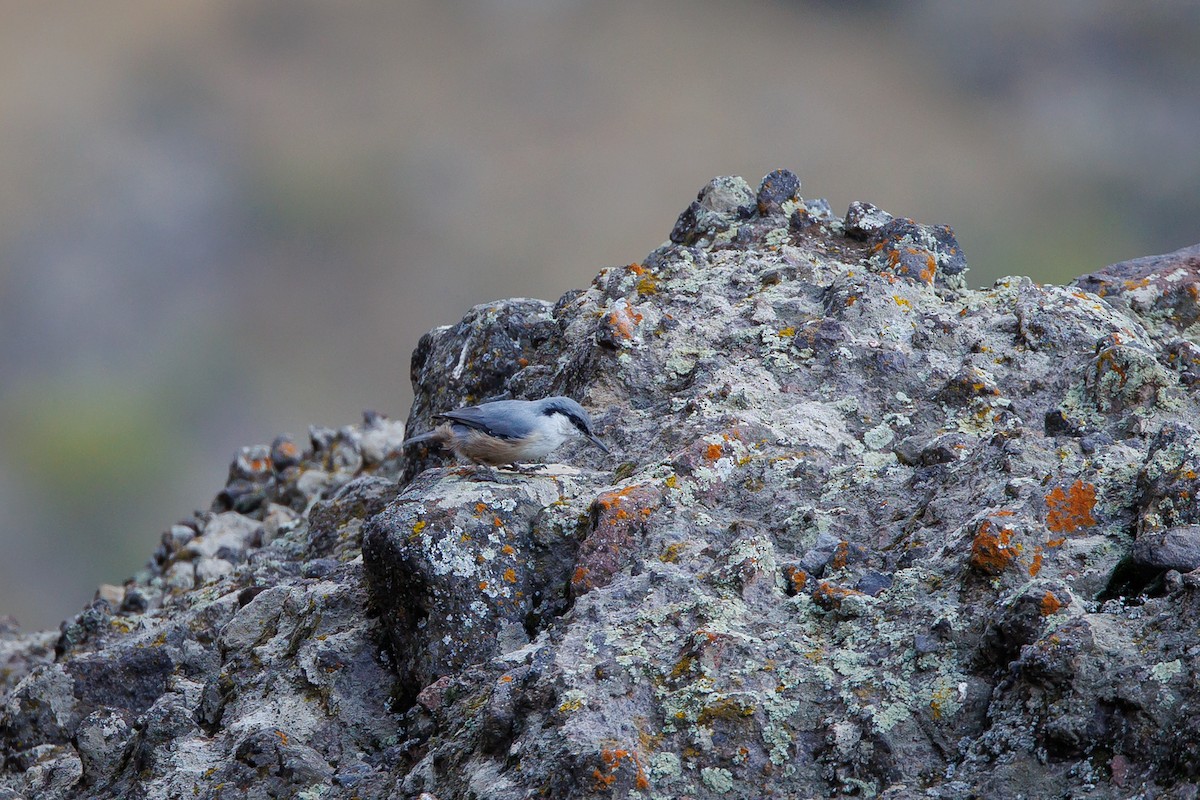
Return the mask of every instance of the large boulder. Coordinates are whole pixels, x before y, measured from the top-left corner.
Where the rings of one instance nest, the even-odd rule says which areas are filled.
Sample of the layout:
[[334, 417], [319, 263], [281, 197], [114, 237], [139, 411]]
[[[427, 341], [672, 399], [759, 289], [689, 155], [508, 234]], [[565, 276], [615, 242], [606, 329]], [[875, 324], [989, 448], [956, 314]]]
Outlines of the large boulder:
[[603, 270], [588, 288], [549, 302], [525, 299], [490, 303], [423, 337], [413, 356], [410, 431], [428, 430], [437, 411], [497, 398], [570, 394], [588, 407], [613, 456], [581, 443], [564, 446], [543, 469], [518, 472], [451, 464], [427, 451], [402, 453], [403, 426], [369, 413], [361, 426], [313, 430], [306, 448], [286, 440], [242, 450], [211, 510], [170, 528], [147, 570], [98, 599], [51, 637], [0, 626], [2, 797], [205, 797], [646, 798], [1195, 796], [1200, 789], [1200, 652], [1194, 644], [1200, 593], [1198, 274], [1195, 249], [1107, 267], [1060, 288], [1013, 276], [980, 291], [966, 288], [966, 259], [952, 232], [855, 202], [841, 218], [781, 170], [754, 188], [736, 176], [713, 179], [679, 217], [663, 246], [638, 263]]

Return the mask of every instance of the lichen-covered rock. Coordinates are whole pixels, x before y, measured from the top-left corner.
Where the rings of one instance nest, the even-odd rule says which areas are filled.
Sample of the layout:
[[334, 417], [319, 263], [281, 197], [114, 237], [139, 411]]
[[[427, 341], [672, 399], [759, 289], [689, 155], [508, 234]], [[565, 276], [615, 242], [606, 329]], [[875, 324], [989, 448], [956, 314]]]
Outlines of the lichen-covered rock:
[[[546, 508], [564, 504], [580, 491], [578, 474], [521, 474], [486, 482], [474, 481], [455, 470], [430, 470], [421, 475], [382, 512], [369, 520], [363, 547], [374, 598], [399, 672], [398, 694], [411, 702], [419, 690], [444, 676], [528, 645], [528, 621], [543, 593], [563, 587], [568, 574], [538, 568], [533, 524]], [[578, 547], [567, 535], [549, 546], [570, 549]]]
[[952, 233], [855, 202], [841, 218], [781, 169], [753, 188], [741, 178], [714, 178], [680, 216], [666, 243], [639, 263], [603, 270], [588, 288], [550, 302], [523, 299], [488, 304], [422, 338], [411, 361], [415, 396], [408, 427], [426, 431], [435, 412], [488, 399], [568, 394], [585, 403], [614, 455], [568, 443], [555, 464], [523, 472], [445, 465], [432, 453], [400, 453], [404, 427], [369, 412], [360, 426], [312, 430], [306, 450], [285, 437], [240, 451], [211, 510], [169, 528], [147, 569], [122, 587], [109, 587], [55, 635], [24, 635], [0, 625], [0, 696], [1, 797], [261, 797], [610, 798], [1193, 796], [1200, 792], [1200, 652], [1194, 644], [1200, 599], [1200, 545], [1196, 249], [1104, 268], [1063, 288], [1007, 277], [986, 290], [965, 289], [965, 258]]

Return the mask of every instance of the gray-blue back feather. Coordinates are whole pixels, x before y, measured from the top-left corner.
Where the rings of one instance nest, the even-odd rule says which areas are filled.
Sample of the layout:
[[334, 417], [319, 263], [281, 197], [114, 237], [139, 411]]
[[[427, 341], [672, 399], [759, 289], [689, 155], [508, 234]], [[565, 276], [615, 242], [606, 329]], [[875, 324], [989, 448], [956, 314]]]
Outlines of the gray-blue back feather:
[[503, 400], [486, 403], [478, 406], [462, 408], [434, 415], [434, 417], [448, 420], [502, 439], [516, 439], [528, 435], [532, 426], [533, 410], [529, 402], [516, 400]]

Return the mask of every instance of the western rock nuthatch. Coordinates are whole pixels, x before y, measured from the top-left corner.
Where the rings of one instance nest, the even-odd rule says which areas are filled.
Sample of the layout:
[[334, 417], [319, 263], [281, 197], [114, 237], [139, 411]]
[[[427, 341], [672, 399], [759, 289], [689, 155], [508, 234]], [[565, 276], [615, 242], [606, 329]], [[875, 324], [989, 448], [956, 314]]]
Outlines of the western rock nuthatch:
[[428, 442], [438, 444], [453, 451], [457, 457], [476, 463], [498, 466], [525, 461], [539, 462], [570, 438], [584, 436], [608, 454], [608, 449], [594, 433], [590, 416], [576, 401], [560, 395], [537, 400], [501, 400], [432, 415], [436, 419], [446, 420], [432, 431], [405, 440], [404, 446]]

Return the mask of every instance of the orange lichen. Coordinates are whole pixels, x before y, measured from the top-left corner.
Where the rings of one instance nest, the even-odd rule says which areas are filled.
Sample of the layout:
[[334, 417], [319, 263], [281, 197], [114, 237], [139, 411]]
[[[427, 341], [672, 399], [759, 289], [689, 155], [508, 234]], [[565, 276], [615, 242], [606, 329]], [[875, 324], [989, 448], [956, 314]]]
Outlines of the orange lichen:
[[513, 681], [513, 677], [508, 674], [502, 676], [499, 680], [500, 683], [510, 683]]
[[634, 780], [635, 786], [638, 790], [647, 790], [650, 785], [642, 767], [637, 753], [622, 749], [602, 749], [601, 754], [601, 761], [608, 770], [607, 775], [599, 769], [593, 770], [593, 776], [596, 780], [595, 789], [610, 789], [616, 778], [617, 771], [623, 760], [629, 760], [633, 762], [636, 771]]
[[277, 446], [278, 451], [283, 455], [289, 457], [296, 457], [300, 455], [300, 450], [293, 442], [287, 441], [282, 441]]
[[288, 745], [289, 741], [288, 737], [286, 733], [280, 730], [274, 730], [275, 734], [279, 737], [281, 742], [284, 746]]
[[475, 507], [475, 511], [477, 516], [482, 516], [487, 510], [487, 505], [482, 502], [478, 502]]
[[1071, 487], [1065, 491], [1060, 487], [1056, 487], [1047, 494], [1045, 498], [1048, 510], [1046, 521], [1047, 528], [1054, 533], [1072, 533], [1084, 527], [1088, 527], [1098, 524], [1092, 514], [1096, 502], [1096, 488], [1094, 484], [1085, 484], [1078, 478]]
[[980, 524], [972, 543], [969, 562], [972, 567], [986, 574], [997, 575], [1004, 571], [1020, 552], [1019, 547], [1010, 544], [1014, 532], [1006, 527], [994, 532], [991, 520], [984, 520]]
[[515, 549], [510, 545], [506, 544], [501, 548], [501, 552], [507, 555], [512, 555], [515, 553]]
[[723, 445], [719, 444], [711, 444], [707, 447], [705, 456], [707, 460], [714, 461], [720, 459], [723, 453]]
[[832, 566], [836, 569], [841, 569], [846, 567], [848, 560], [849, 550], [849, 546], [848, 542], [843, 540], [836, 546], [834, 554], [832, 558]]
[[257, 473], [268, 471], [272, 468], [272, 460], [267, 456], [266, 458], [257, 458], [249, 459], [246, 464], [250, 471]]
[[1115, 352], [1111, 349], [1104, 351], [1098, 356], [1096, 368], [1097, 376], [1101, 376], [1106, 369], [1116, 373], [1119, 377], [1119, 385], [1123, 387], [1126, 383], [1128, 377], [1125, 369], [1117, 362]]
[[1035, 548], [1034, 555], [1028, 570], [1030, 577], [1035, 577], [1039, 573], [1042, 566], [1043, 558], [1043, 551], [1040, 546]]
[[481, 581], [478, 583], [478, 587], [481, 591], [485, 591], [489, 585], [489, 581]]
[[617, 491], [603, 493], [596, 498], [595, 503], [606, 510], [608, 510], [619, 504], [625, 498], [640, 488], [640, 485], [634, 484]]
[[845, 587], [834, 585], [827, 581], [821, 581], [812, 594], [813, 601], [827, 610], [840, 608], [845, 598], [853, 596], [863, 596], [862, 592]]
[[628, 271], [636, 275], [642, 275], [646, 271], [644, 267], [639, 264], [635, 263], [631, 263], [624, 268]]
[[926, 265], [919, 275], [922, 280], [927, 283], [932, 283], [936, 272], [936, 261], [931, 253], [926, 255]]
[[789, 567], [786, 571], [791, 590], [797, 594], [803, 591], [808, 581], [809, 575], [804, 569], [797, 567]]
[[615, 309], [608, 317], [608, 323], [620, 338], [628, 339], [632, 338], [634, 328], [643, 320], [643, 315], [633, 310], [628, 303], [624, 302]]
[[506, 582], [511, 583], [515, 583], [517, 579], [516, 576], [515, 569], [509, 568], [504, 572], [503, 577]]
[[588, 589], [593, 588], [589, 579], [589, 570], [584, 566], [577, 566], [571, 578], [572, 587], [577, 588]]
[[1053, 614], [1061, 609], [1063, 604], [1052, 591], [1047, 590], [1039, 604], [1040, 613], [1044, 616], [1048, 616]]

